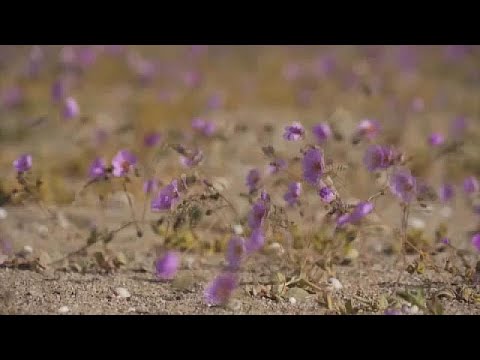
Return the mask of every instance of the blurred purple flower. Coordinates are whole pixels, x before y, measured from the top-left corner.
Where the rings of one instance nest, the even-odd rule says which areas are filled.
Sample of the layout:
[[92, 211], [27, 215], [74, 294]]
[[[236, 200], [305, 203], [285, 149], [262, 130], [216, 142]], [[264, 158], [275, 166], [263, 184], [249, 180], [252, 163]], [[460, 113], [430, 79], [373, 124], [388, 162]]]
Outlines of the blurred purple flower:
[[360, 202], [355, 208], [352, 213], [348, 214], [341, 215], [337, 220], [337, 226], [341, 227], [342, 226], [347, 223], [354, 224], [356, 224], [366, 216], [373, 211], [374, 207], [373, 203], [369, 202]]
[[442, 202], [448, 202], [453, 198], [455, 194], [455, 190], [453, 185], [448, 183], [441, 185], [441, 186], [439, 190], [439, 197]]
[[325, 167], [325, 163], [323, 153], [321, 150], [314, 148], [310, 148], [305, 152], [303, 160], [303, 175], [306, 181], [313, 185], [317, 184], [323, 174]]
[[246, 250], [248, 254], [250, 254], [261, 249], [264, 245], [265, 241], [265, 236], [262, 229], [261, 228], [257, 228], [252, 231], [252, 232], [246, 243]]
[[260, 194], [260, 200], [266, 202], [264, 203], [269, 203], [270, 201], [270, 195], [264, 190], [262, 190]]
[[195, 70], [191, 70], [186, 72], [183, 74], [183, 81], [186, 86], [190, 88], [197, 88], [202, 85], [203, 80], [202, 76], [200, 72]]
[[149, 194], [153, 193], [157, 191], [157, 181], [154, 179], [149, 179], [145, 181], [143, 185], [143, 191], [145, 194]]
[[151, 201], [151, 209], [156, 212], [166, 210], [171, 210], [175, 205], [180, 198], [178, 188], [178, 184], [177, 180], [173, 180], [170, 184], [161, 189], [157, 196]]
[[444, 47], [444, 54], [447, 61], [448, 61], [456, 62], [462, 60], [468, 55], [469, 51], [469, 47], [466, 45], [448, 45]]
[[329, 187], [328, 186], [324, 186], [319, 189], [318, 193], [322, 201], [326, 203], [330, 203], [334, 200], [336, 196], [334, 191]]
[[157, 277], [163, 280], [168, 280], [174, 278], [177, 272], [178, 268], [180, 264], [180, 256], [176, 252], [172, 251], [168, 251], [165, 255], [157, 260], [155, 264], [156, 274]]
[[65, 120], [66, 119], [70, 119], [74, 118], [78, 116], [80, 112], [78, 104], [76, 100], [72, 97], [69, 97], [65, 99], [63, 106], [62, 114]]
[[475, 193], [479, 191], [479, 183], [475, 176], [470, 176], [465, 179], [463, 183], [464, 192], [468, 194], [470, 194]]
[[284, 196], [284, 200], [288, 203], [289, 206], [293, 206], [297, 204], [299, 200], [299, 198], [302, 192], [302, 186], [300, 182], [293, 182], [289, 184], [288, 189]]
[[198, 165], [204, 158], [204, 154], [201, 150], [197, 149], [187, 156], [180, 156], [180, 161], [183, 166], [188, 167], [194, 167]]
[[267, 173], [271, 175], [275, 174], [282, 170], [286, 169], [288, 164], [287, 163], [285, 160], [281, 159], [276, 159], [269, 163], [269, 164], [267, 168]]
[[334, 56], [330, 55], [324, 55], [326, 56], [322, 56], [315, 62], [314, 67], [314, 74], [319, 77], [324, 77], [334, 72], [336, 67], [336, 60]]
[[434, 146], [439, 146], [445, 143], [445, 138], [443, 134], [439, 133], [433, 133], [429, 135], [428, 140], [429, 145]]
[[403, 314], [401, 310], [399, 309], [389, 308], [391, 309], [387, 309], [384, 311], [384, 315], [401, 315]]
[[233, 273], [224, 273], [219, 275], [210, 283], [207, 286], [204, 293], [204, 297], [207, 305], [211, 306], [215, 306], [222, 305], [226, 304], [234, 291], [238, 285], [237, 275]]
[[216, 130], [216, 124], [213, 122], [204, 120], [204, 119], [199, 118], [195, 118], [192, 122], [192, 128], [203, 135], [208, 137], [213, 136]]
[[411, 45], [403, 45], [398, 48], [397, 61], [399, 66], [402, 70], [407, 72], [416, 70], [417, 64], [417, 54], [416, 47]]
[[229, 270], [237, 270], [239, 267], [244, 256], [246, 252], [245, 239], [239, 236], [233, 236], [230, 240], [227, 247], [226, 254], [226, 259], [228, 266]]
[[286, 126], [283, 138], [288, 141], [297, 141], [303, 139], [305, 135], [305, 131], [303, 125], [298, 122], [293, 122], [292, 125]]
[[386, 169], [392, 165], [394, 161], [395, 156], [395, 152], [392, 147], [388, 146], [374, 145], [370, 145], [367, 149], [365, 153], [364, 160], [364, 164], [369, 172], [373, 172], [382, 169]]
[[137, 163], [137, 159], [135, 155], [133, 155], [130, 151], [126, 150], [120, 150], [115, 156], [112, 161], [113, 170], [113, 174], [115, 177], [119, 177], [127, 175], [130, 169]]
[[321, 123], [314, 126], [312, 131], [315, 136], [320, 143], [325, 141], [329, 139], [332, 135], [332, 131], [329, 124], [327, 123]]
[[389, 186], [392, 193], [396, 196], [402, 201], [406, 203], [410, 202], [415, 197], [417, 189], [417, 185], [415, 177], [412, 176], [410, 170], [406, 169], [396, 169], [389, 179]]
[[20, 157], [13, 161], [13, 165], [17, 172], [22, 173], [27, 171], [31, 169], [32, 165], [32, 156], [29, 154], [22, 154]]
[[211, 96], [210, 96], [207, 101], [207, 108], [210, 110], [217, 110], [223, 107], [224, 103], [224, 97], [220, 94], [215, 94]]
[[7, 108], [12, 108], [17, 107], [23, 104], [24, 100], [24, 94], [23, 89], [18, 86], [13, 86], [3, 91], [2, 97], [2, 101], [3, 105]]
[[446, 237], [445, 237], [441, 239], [441, 243], [445, 245], [450, 245], [450, 240]]
[[454, 118], [451, 123], [450, 128], [451, 134], [454, 139], [458, 139], [462, 138], [465, 134], [468, 125], [467, 120], [465, 117], [461, 116]]
[[261, 177], [260, 173], [258, 169], [253, 169], [249, 171], [246, 178], [246, 184], [249, 189], [250, 194], [251, 193], [254, 192], [257, 188], [257, 186], [261, 179]]
[[106, 171], [106, 162], [101, 158], [97, 157], [92, 163], [90, 166], [89, 171], [89, 177], [93, 179], [97, 179], [105, 175]]
[[36, 77], [40, 71], [43, 63], [44, 57], [44, 53], [41, 47], [37, 45], [36, 45], [32, 47], [32, 48], [29, 55], [26, 72], [26, 75], [30, 77]]
[[471, 240], [472, 245], [476, 248], [477, 251], [480, 251], [480, 233], [474, 234]]
[[161, 140], [162, 139], [162, 135], [160, 133], [156, 132], [150, 132], [152, 133], [145, 134], [144, 137], [144, 146], [147, 147], [153, 147], [157, 145]]
[[256, 229], [262, 226], [264, 221], [267, 216], [268, 212], [267, 202], [260, 199], [255, 203], [254, 203], [250, 212], [248, 216], [248, 224], [251, 229]]
[[53, 84], [51, 90], [51, 95], [53, 103], [57, 103], [61, 102], [65, 95], [65, 86], [64, 82], [60, 79], [57, 79]]
[[357, 135], [363, 137], [365, 137], [370, 140], [374, 139], [379, 133], [380, 131], [380, 125], [378, 121], [374, 120], [364, 119], [365, 120], [361, 120], [357, 127]]

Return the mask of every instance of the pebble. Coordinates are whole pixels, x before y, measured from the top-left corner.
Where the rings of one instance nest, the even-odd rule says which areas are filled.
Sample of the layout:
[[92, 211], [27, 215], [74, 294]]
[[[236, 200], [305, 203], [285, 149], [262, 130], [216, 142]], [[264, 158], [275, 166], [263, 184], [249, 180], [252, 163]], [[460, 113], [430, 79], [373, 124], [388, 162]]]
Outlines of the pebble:
[[236, 224], [237, 225], [233, 225], [233, 230], [236, 235], [242, 235], [244, 233], [242, 225]]
[[131, 295], [129, 291], [125, 288], [120, 287], [115, 289], [115, 294], [120, 298], [127, 298], [131, 297]]
[[58, 312], [62, 314], [65, 314], [69, 312], [70, 310], [67, 306], [63, 306], [59, 308]]
[[285, 252], [285, 251], [283, 247], [280, 243], [276, 242], [273, 243], [266, 247], [266, 251], [271, 254], [273, 254], [279, 256], [283, 255]]
[[420, 230], [425, 228], [426, 224], [425, 223], [422, 219], [413, 217], [409, 219], [409, 224], [412, 228]]
[[0, 208], [0, 220], [2, 220], [6, 219], [8, 215], [7, 211], [4, 208]]
[[297, 301], [294, 297], [290, 297], [289, 300], [290, 304], [295, 305]]
[[24, 257], [25, 256], [29, 255], [33, 253], [33, 248], [31, 246], [27, 245], [25, 245], [22, 250], [21, 253]]
[[339, 280], [333, 277], [329, 279], [329, 282], [333, 289], [338, 290], [342, 289], [343, 287], [343, 286]]

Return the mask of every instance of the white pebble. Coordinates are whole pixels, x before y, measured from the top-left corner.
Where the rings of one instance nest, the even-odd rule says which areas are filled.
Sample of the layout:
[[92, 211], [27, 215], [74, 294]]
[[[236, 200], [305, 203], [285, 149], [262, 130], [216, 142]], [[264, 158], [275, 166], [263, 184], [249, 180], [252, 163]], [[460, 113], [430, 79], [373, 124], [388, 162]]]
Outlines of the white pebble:
[[420, 230], [420, 229], [424, 229], [426, 225], [424, 221], [422, 219], [413, 217], [409, 219], [409, 224], [412, 228]]
[[0, 208], [0, 220], [6, 219], [8, 214], [6, 210], [4, 208]]
[[329, 279], [330, 286], [331, 285], [335, 290], [339, 290], [343, 288], [343, 286], [339, 280], [333, 277]]
[[59, 308], [58, 312], [62, 314], [68, 313], [70, 310], [67, 306], [63, 306]]
[[129, 298], [131, 295], [127, 289], [125, 288], [120, 287], [115, 289], [115, 294], [120, 298]]
[[417, 314], [419, 311], [419, 309], [417, 305], [413, 305], [410, 309], [410, 314]]
[[237, 225], [233, 225], [233, 230], [236, 235], [242, 235], [244, 233], [242, 225], [236, 224]]
[[297, 301], [294, 297], [290, 297], [289, 300], [289, 302], [293, 305], [295, 305]]
[[23, 248], [22, 253], [26, 255], [34, 253], [33, 252], [33, 248], [31, 246], [27, 245], [26, 244]]

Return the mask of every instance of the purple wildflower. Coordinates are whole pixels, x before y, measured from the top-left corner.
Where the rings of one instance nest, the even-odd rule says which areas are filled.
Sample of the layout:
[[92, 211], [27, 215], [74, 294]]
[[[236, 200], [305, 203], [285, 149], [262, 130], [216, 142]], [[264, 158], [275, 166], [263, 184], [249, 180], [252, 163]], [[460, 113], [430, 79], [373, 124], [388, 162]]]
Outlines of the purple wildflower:
[[440, 198], [442, 202], [448, 202], [453, 198], [455, 194], [455, 190], [453, 185], [451, 184], [444, 184], [440, 187], [439, 192], [439, 198]]
[[161, 279], [166, 280], [174, 278], [180, 264], [180, 257], [177, 253], [172, 251], [168, 251], [165, 255], [157, 260], [155, 264], [156, 272], [156, 276]]
[[352, 213], [348, 214], [344, 214], [340, 216], [337, 220], [337, 226], [340, 227], [348, 223], [352, 224], [356, 224], [366, 216], [373, 211], [374, 207], [373, 203], [369, 202], [360, 202], [355, 208]]
[[157, 145], [161, 140], [162, 139], [162, 135], [160, 133], [156, 132], [152, 132], [145, 135], [143, 140], [145, 148], [146, 147], [153, 147]]
[[77, 102], [74, 98], [70, 97], [68, 97], [64, 102], [63, 107], [62, 114], [65, 119], [70, 119], [74, 118], [78, 116], [80, 112], [79, 107]]
[[218, 109], [222, 107], [224, 103], [224, 97], [220, 94], [214, 94], [208, 99], [207, 104], [207, 108], [210, 110], [214, 110]]
[[115, 156], [112, 161], [113, 171], [113, 176], [118, 177], [125, 176], [129, 171], [137, 162], [137, 158], [130, 151], [126, 150], [120, 150]]
[[317, 184], [323, 174], [325, 167], [325, 163], [323, 153], [321, 150], [315, 148], [311, 148], [306, 151], [303, 160], [303, 175], [306, 181], [313, 185]]
[[233, 236], [230, 240], [227, 247], [226, 254], [226, 258], [228, 265], [229, 270], [236, 270], [238, 269], [246, 251], [245, 240], [243, 237]]
[[382, 169], [386, 169], [393, 164], [394, 160], [395, 154], [392, 148], [387, 146], [376, 145], [372, 145], [367, 148], [363, 161], [367, 169], [371, 172]]
[[384, 311], [384, 315], [402, 315], [402, 311], [398, 309], [390, 308], [391, 309], [387, 309]]
[[430, 146], [439, 146], [445, 143], [445, 138], [443, 134], [439, 133], [431, 133], [428, 138], [428, 142]]
[[22, 154], [20, 157], [13, 161], [13, 165], [17, 172], [22, 173], [27, 171], [31, 169], [32, 165], [32, 156], [29, 154]]
[[254, 203], [248, 217], [248, 223], [251, 229], [256, 229], [260, 227], [263, 223], [268, 213], [267, 203], [261, 199]]
[[257, 188], [257, 186], [261, 179], [261, 177], [260, 173], [258, 169], [253, 169], [249, 171], [246, 178], [246, 185], [248, 186], [250, 194], [251, 193], [253, 193]]
[[199, 118], [195, 118], [192, 122], [192, 128], [203, 135], [207, 137], [211, 136], [215, 133], [216, 129], [216, 124], [213, 122], [209, 121]]
[[412, 176], [410, 170], [406, 169], [397, 169], [392, 175], [389, 181], [389, 186], [392, 193], [404, 202], [407, 203], [413, 199], [416, 194], [417, 188], [417, 183], [415, 177]]
[[445, 245], [450, 245], [450, 240], [446, 237], [445, 237], [441, 239], [441, 243]]
[[288, 189], [284, 196], [284, 200], [291, 206], [293, 206], [297, 204], [299, 200], [299, 198], [302, 192], [302, 184], [299, 182], [293, 182], [289, 184]]
[[59, 79], [53, 83], [51, 90], [51, 96], [54, 103], [59, 103], [63, 98], [65, 94], [65, 85], [63, 81]]
[[183, 74], [183, 81], [186, 86], [190, 88], [195, 88], [199, 87], [202, 83], [203, 79], [201, 74], [199, 71], [191, 70], [192, 71], [188, 71]]
[[217, 276], [206, 288], [204, 293], [204, 297], [206, 302], [209, 306], [222, 305], [226, 304], [235, 289], [238, 285], [238, 280], [236, 274], [232, 273], [224, 273]]
[[176, 203], [179, 199], [178, 185], [177, 180], [173, 180], [170, 184], [161, 189], [157, 196], [151, 201], [151, 207], [152, 211], [171, 210]]
[[157, 181], [154, 179], [149, 179], [145, 181], [143, 185], [143, 190], [145, 194], [150, 194], [157, 191]]
[[202, 151], [198, 149], [193, 152], [187, 156], [181, 156], [180, 159], [181, 164], [186, 167], [193, 167], [197, 165], [203, 160], [204, 156], [203, 152]]
[[272, 175], [275, 174], [284, 169], [287, 168], [287, 161], [286, 161], [283, 159], [276, 159], [269, 163], [267, 170], [268, 174]]
[[465, 193], [469, 194], [478, 192], [479, 190], [479, 183], [477, 179], [473, 176], [470, 176], [465, 179], [463, 183], [463, 186]]
[[251, 234], [246, 243], [246, 250], [248, 254], [252, 254], [251, 253], [259, 250], [264, 246], [265, 240], [265, 236], [262, 229], [258, 228], [253, 230]]
[[334, 191], [329, 187], [328, 186], [324, 186], [319, 189], [318, 193], [322, 201], [326, 203], [330, 203], [334, 200], [336, 196]]
[[263, 200], [265, 203], [269, 203], [270, 201], [270, 195], [264, 190], [262, 190], [260, 194], [260, 198], [262, 202]]
[[471, 242], [474, 247], [475, 247], [477, 251], [480, 251], [480, 233], [475, 233], [477, 234], [473, 235]]
[[380, 130], [380, 126], [378, 122], [379, 121], [373, 120], [365, 119], [361, 121], [360, 122], [357, 127], [357, 135], [362, 137], [366, 137], [367, 139], [371, 140], [377, 136], [379, 134]]
[[303, 126], [298, 122], [293, 122], [293, 124], [285, 127], [285, 131], [283, 137], [285, 140], [290, 141], [297, 141], [303, 139], [305, 135], [305, 131]]
[[89, 169], [89, 177], [93, 179], [97, 179], [105, 175], [106, 169], [106, 162], [102, 159], [97, 157], [92, 163]]
[[461, 116], [460, 116], [453, 119], [451, 125], [450, 124], [450, 129], [452, 137], [458, 139], [463, 137], [467, 128], [467, 121], [465, 117]]
[[332, 135], [332, 131], [330, 125], [327, 123], [321, 123], [316, 125], [315, 125], [312, 130], [318, 141], [319, 142], [323, 142], [329, 139]]

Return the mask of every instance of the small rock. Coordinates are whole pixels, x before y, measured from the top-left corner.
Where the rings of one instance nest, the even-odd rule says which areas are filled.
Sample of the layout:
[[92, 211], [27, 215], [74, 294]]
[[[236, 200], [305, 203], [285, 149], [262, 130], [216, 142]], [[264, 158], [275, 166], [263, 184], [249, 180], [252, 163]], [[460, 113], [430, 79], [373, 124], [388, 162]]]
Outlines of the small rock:
[[188, 269], [192, 269], [194, 267], [195, 259], [194, 257], [190, 256], [185, 256], [184, 259], [184, 263], [186, 268]]
[[290, 297], [289, 300], [289, 302], [293, 305], [295, 305], [297, 301], [294, 297]]
[[294, 297], [296, 301], [301, 301], [305, 299], [309, 294], [307, 291], [301, 288], [297, 287], [292, 287], [294, 288], [289, 288], [287, 292], [286, 293], [286, 297], [290, 298]]
[[284, 248], [283, 247], [280, 243], [276, 242], [274, 242], [266, 247], [265, 249], [268, 254], [279, 256], [283, 255], [285, 252]]
[[343, 286], [339, 280], [333, 277], [329, 279], [329, 283], [332, 287], [333, 289], [338, 290], [342, 289], [343, 287]]
[[125, 255], [121, 252], [119, 252], [115, 257], [113, 260], [113, 262], [116, 267], [120, 267], [126, 265], [128, 261]]
[[135, 313], [136, 311], [136, 309], [132, 307], [131, 307], [126, 311], [129, 313]]
[[57, 220], [60, 226], [64, 229], [66, 229], [70, 227], [70, 223], [67, 219], [64, 213], [62, 212], [58, 212], [57, 215]]
[[426, 225], [424, 220], [417, 218], [413, 217], [409, 219], [409, 226], [410, 226], [415, 229], [419, 230], [424, 229]]
[[51, 263], [51, 259], [48, 253], [44, 251], [41, 251], [38, 260], [39, 263], [42, 267], [46, 267]]
[[67, 306], [63, 306], [59, 308], [58, 312], [62, 314], [65, 314], [69, 312], [70, 310]]
[[413, 305], [410, 309], [410, 314], [418, 314], [419, 310], [419, 309], [417, 305]]
[[33, 248], [31, 246], [27, 245], [25, 245], [22, 250], [21, 249], [20, 256], [21, 256], [25, 257], [32, 254], [33, 252]]
[[79, 273], [82, 271], [82, 267], [78, 264], [76, 263], [74, 263], [70, 265], [70, 267], [71, 271]]
[[6, 219], [8, 215], [7, 211], [4, 208], [0, 208], [0, 220], [2, 220]]
[[242, 225], [238, 224], [234, 225], [233, 226], [233, 230], [236, 235], [242, 235], [244, 232]]
[[115, 289], [115, 294], [120, 298], [130, 298], [131, 296], [131, 295], [127, 289], [125, 288], [120, 287]]

